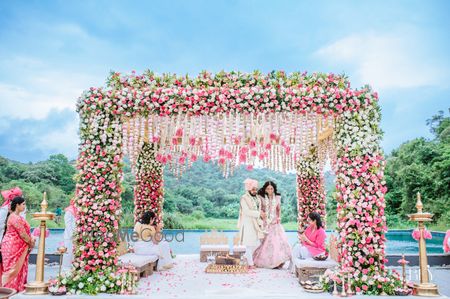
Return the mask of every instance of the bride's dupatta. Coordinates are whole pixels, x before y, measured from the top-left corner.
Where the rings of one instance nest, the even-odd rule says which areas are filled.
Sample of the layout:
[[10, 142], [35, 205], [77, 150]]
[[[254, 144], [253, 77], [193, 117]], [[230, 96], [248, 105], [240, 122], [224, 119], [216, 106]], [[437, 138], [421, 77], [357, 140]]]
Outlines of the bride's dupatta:
[[23, 218], [13, 213], [8, 217], [6, 232], [1, 244], [2, 252], [2, 263], [3, 267], [2, 280], [2, 285], [8, 288], [12, 288], [18, 291], [24, 290], [28, 272], [28, 261], [30, 250], [29, 243], [31, 240], [30, 226]]

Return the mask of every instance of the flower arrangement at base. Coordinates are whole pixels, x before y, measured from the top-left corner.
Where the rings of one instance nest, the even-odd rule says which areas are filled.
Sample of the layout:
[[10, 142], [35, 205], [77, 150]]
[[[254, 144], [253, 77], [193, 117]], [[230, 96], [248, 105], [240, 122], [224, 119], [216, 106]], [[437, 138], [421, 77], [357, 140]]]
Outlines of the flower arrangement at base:
[[49, 281], [49, 285], [48, 289], [50, 294], [55, 295], [64, 295], [67, 293], [67, 289], [66, 286], [60, 283], [59, 279], [50, 279]]
[[117, 273], [120, 277], [121, 282], [120, 286], [121, 286], [120, 294], [125, 295], [137, 294], [136, 293], [137, 282], [139, 279], [139, 273], [136, 268], [132, 265], [131, 264], [127, 264], [121, 266]]
[[[82, 294], [95, 295], [101, 293], [119, 294], [121, 290], [124, 282], [121, 274], [117, 271], [111, 271], [109, 268], [102, 271], [78, 273], [72, 272], [58, 276], [56, 279], [50, 281], [49, 291], [52, 293], [59, 294], [63, 292], [69, 295], [77, 295]], [[125, 288], [129, 288], [129, 285], [133, 287], [136, 285], [125, 279], [126, 284]]]
[[156, 219], [157, 224], [163, 221], [164, 182], [163, 173], [163, 165], [156, 158], [157, 144], [145, 142], [137, 159], [135, 168], [136, 174], [136, 182], [134, 190], [134, 201], [135, 205], [134, 212], [135, 222], [137, 222], [145, 211], [153, 211], [157, 217]]
[[319, 280], [325, 290], [332, 292], [335, 284], [340, 288], [345, 287], [345, 291], [349, 289], [349, 280], [351, 285], [350, 289], [358, 295], [360, 294], [369, 295], [379, 295], [384, 294], [391, 295], [395, 295], [395, 290], [402, 287], [402, 281], [399, 273], [394, 270], [390, 271], [387, 270], [380, 274], [375, 271], [368, 269], [364, 269], [361, 271], [353, 269], [350, 273], [346, 271], [344, 273], [340, 270], [332, 270], [328, 269], [320, 278]]

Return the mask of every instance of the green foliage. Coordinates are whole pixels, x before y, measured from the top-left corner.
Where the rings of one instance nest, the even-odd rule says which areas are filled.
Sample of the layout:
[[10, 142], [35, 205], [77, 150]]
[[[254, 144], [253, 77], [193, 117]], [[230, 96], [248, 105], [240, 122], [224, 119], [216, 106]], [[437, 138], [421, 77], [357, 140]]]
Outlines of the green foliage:
[[183, 221], [180, 220], [180, 217], [170, 213], [164, 213], [164, 219], [163, 217], [164, 227], [167, 229], [184, 229], [186, 228]]
[[425, 210], [434, 214], [434, 218], [438, 227], [445, 227], [450, 225], [450, 216], [448, 210], [450, 203], [450, 140], [447, 134], [450, 130], [450, 116], [444, 116], [444, 113], [441, 111], [426, 122], [430, 127], [430, 131], [435, 135], [431, 141], [424, 138], [417, 138], [403, 144], [389, 155], [387, 159], [387, 165], [385, 173], [388, 190], [386, 197], [388, 224], [400, 226], [407, 220], [407, 214], [415, 212], [416, 194], [420, 191]]

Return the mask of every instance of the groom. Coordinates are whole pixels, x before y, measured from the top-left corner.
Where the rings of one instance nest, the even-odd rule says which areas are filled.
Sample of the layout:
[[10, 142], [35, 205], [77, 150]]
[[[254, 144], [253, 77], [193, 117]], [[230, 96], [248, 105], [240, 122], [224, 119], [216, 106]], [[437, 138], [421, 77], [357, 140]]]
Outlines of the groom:
[[259, 245], [260, 241], [264, 236], [262, 228], [262, 218], [264, 218], [264, 212], [260, 212], [260, 201], [257, 195], [258, 181], [251, 179], [247, 179], [244, 181], [246, 192], [242, 197], [240, 201], [240, 210], [238, 223], [240, 244], [246, 246], [245, 258], [247, 259], [248, 266], [252, 268], [254, 267], [253, 258], [253, 253]]

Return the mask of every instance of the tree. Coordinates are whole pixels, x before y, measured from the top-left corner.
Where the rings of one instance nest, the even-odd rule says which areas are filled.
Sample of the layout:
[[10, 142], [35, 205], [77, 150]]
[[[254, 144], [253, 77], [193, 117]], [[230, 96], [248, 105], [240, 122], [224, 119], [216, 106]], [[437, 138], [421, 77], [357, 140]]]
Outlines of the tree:
[[[445, 116], [442, 110], [427, 121], [427, 125], [430, 126], [430, 131], [435, 135], [431, 141], [424, 138], [417, 138], [410, 141], [406, 142], [392, 152], [387, 158], [387, 164], [385, 173], [388, 192], [386, 195], [386, 210], [388, 217], [393, 220], [402, 218], [406, 219], [407, 214], [415, 212], [416, 194], [420, 192], [426, 210], [434, 214], [434, 219], [440, 223], [445, 227], [449, 225], [450, 215], [448, 211], [448, 206], [450, 206], [450, 145], [448, 135], [450, 131], [450, 116]], [[396, 214], [400, 216], [392, 217]]]
[[74, 167], [65, 156], [61, 154], [51, 155], [49, 159], [46, 164], [48, 164], [52, 170], [55, 176], [56, 180], [56, 185], [60, 186], [66, 193], [72, 193], [75, 187], [75, 182], [73, 178], [76, 172]]

